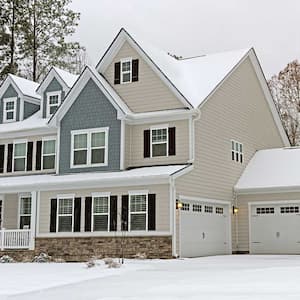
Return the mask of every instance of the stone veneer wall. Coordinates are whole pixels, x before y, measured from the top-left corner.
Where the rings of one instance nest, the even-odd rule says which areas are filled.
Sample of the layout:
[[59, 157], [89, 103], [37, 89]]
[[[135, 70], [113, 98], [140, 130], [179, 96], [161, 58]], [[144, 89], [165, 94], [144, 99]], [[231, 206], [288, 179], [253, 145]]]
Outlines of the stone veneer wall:
[[31, 260], [34, 256], [44, 252], [51, 256], [54, 259], [63, 259], [70, 262], [79, 262], [86, 261], [93, 257], [101, 258], [108, 257], [120, 257], [121, 253], [121, 246], [123, 242], [124, 257], [129, 258], [133, 258], [138, 253], [145, 253], [148, 258], [172, 258], [172, 236], [151, 236], [149, 237], [93, 237], [55, 238], [36, 238], [35, 245], [35, 250], [31, 251], [27, 250], [14, 250], [0, 251], [0, 256], [8, 254], [17, 261]]

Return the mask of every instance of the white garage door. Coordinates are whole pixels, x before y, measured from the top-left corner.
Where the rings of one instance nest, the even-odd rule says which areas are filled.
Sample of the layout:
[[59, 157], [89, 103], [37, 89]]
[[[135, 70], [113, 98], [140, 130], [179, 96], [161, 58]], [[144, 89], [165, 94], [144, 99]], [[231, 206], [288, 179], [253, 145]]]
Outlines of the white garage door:
[[202, 256], [227, 254], [231, 252], [230, 237], [230, 223], [229, 204], [219, 203], [188, 201], [182, 200], [183, 204], [180, 214], [180, 252], [182, 257], [193, 257]]
[[298, 202], [290, 203], [292, 202], [284, 202], [280, 203], [249, 204], [250, 218], [250, 252], [254, 254], [300, 254], [300, 203]]

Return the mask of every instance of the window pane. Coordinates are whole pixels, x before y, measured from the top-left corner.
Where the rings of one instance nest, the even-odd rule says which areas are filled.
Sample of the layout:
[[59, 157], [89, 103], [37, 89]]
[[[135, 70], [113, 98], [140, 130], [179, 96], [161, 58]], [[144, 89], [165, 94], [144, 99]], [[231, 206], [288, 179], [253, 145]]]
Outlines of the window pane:
[[22, 196], [20, 206], [20, 214], [22, 215], [26, 215], [31, 214], [31, 197], [25, 197], [23, 198]]
[[20, 219], [20, 229], [30, 229], [31, 217], [29, 216], [21, 216]]
[[44, 141], [43, 144], [43, 154], [51, 154], [55, 153], [55, 140], [46, 140], [48, 141]]
[[108, 213], [108, 197], [94, 197], [93, 210], [94, 213]]
[[19, 159], [14, 159], [14, 171], [25, 171], [25, 158], [17, 158]]
[[133, 212], [142, 212], [146, 211], [146, 195], [133, 195], [131, 196], [130, 207], [130, 211]]
[[43, 169], [54, 169], [55, 167], [55, 155], [50, 155], [52, 156], [47, 156], [43, 157]]
[[81, 150], [79, 151], [75, 151], [74, 154], [74, 165], [82, 165], [87, 163], [87, 150]]
[[96, 133], [92, 133], [92, 147], [100, 147], [105, 146], [105, 132], [100, 132]]
[[161, 144], [153, 144], [152, 147], [152, 155], [153, 157], [158, 156], [166, 156], [167, 154], [167, 144], [165, 143]]
[[167, 140], [167, 130], [166, 128], [164, 129], [158, 129], [152, 130], [152, 142], [166, 142]]
[[9, 101], [11, 102], [6, 102], [6, 110], [14, 110], [14, 101]]
[[59, 106], [51, 106], [49, 112], [50, 110], [50, 113], [51, 115], [55, 113], [58, 107]]
[[107, 231], [108, 229], [108, 216], [106, 215], [94, 215], [94, 223], [93, 230], [96, 231]]
[[131, 74], [130, 73], [126, 73], [121, 76], [123, 76], [123, 80], [121, 81], [126, 82], [130, 82], [130, 78]]
[[78, 149], [87, 148], [87, 134], [78, 134], [74, 136], [74, 149]]
[[52, 95], [54, 96], [50, 96], [49, 99], [49, 104], [58, 104], [58, 95]]
[[129, 61], [125, 62], [123, 62], [122, 65], [122, 72], [130, 71], [131, 67], [130, 69], [131, 62]]
[[7, 112], [6, 115], [6, 119], [9, 120], [13, 120], [14, 118], [14, 112]]
[[14, 155], [15, 157], [19, 156], [17, 157], [22, 156], [26, 156], [26, 143], [21, 143], [19, 144], [15, 144]]
[[146, 230], [146, 214], [131, 214], [131, 225], [130, 229], [133, 230]]
[[61, 232], [71, 232], [72, 230], [72, 216], [59, 216], [58, 221], [59, 225], [58, 223], [58, 231]]
[[92, 152], [91, 163], [93, 164], [100, 163], [104, 163], [105, 157], [105, 149], [94, 149], [90, 152]]
[[58, 213], [61, 214], [72, 214], [73, 212], [73, 199], [69, 198], [71, 199], [59, 199], [59, 208]]

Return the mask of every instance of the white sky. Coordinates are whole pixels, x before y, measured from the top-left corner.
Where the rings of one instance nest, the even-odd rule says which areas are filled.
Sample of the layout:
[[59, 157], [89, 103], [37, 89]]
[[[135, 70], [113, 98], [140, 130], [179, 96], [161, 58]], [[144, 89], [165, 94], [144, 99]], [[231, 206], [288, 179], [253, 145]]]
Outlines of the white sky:
[[300, 0], [294, 0], [170, 0], [73, 0], [71, 7], [76, 11], [81, 12], [81, 20], [74, 38], [86, 47], [92, 63], [96, 64], [101, 54], [109, 45], [121, 27], [125, 27], [133, 36], [137, 35], [157, 46], [177, 55], [190, 56], [216, 52], [254, 47], [267, 77], [279, 72], [288, 62], [300, 57]]

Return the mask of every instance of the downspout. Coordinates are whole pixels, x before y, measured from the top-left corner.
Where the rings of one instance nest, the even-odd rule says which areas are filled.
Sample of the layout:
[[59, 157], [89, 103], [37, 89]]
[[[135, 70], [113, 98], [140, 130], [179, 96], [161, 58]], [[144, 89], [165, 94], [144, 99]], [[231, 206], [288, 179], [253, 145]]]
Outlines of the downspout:
[[[239, 242], [238, 225], [238, 214], [234, 214], [232, 210], [232, 215], [234, 216], [235, 234], [235, 244], [236, 252], [238, 252]], [[233, 202], [235, 207], [238, 207], [237, 200], [237, 195], [235, 191], [233, 193]]]
[[176, 198], [175, 181], [173, 177], [171, 176], [169, 180], [169, 187], [170, 207], [170, 229], [172, 237], [172, 255], [173, 257], [177, 257], [178, 255], [176, 249]]
[[190, 144], [189, 151], [189, 158], [188, 163], [194, 163], [195, 157], [195, 122], [200, 119], [201, 115], [201, 111], [198, 109], [196, 109], [197, 113], [195, 117], [191, 116], [189, 120], [189, 141], [190, 139], [189, 146]]

